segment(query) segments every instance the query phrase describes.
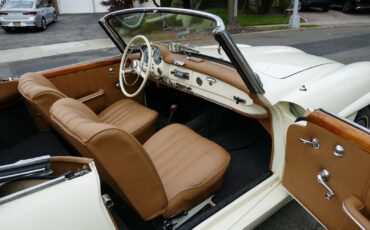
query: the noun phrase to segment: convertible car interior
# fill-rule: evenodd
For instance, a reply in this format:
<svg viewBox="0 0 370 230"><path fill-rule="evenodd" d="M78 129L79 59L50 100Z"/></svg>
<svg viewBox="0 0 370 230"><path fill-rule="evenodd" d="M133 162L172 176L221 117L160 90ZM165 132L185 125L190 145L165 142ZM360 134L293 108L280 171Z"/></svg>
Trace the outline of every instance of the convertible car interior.
<svg viewBox="0 0 370 230"><path fill-rule="evenodd" d="M21 159L45 155L82 157L94 160L102 182L102 194L109 194L114 205L109 209L118 227L126 226L133 229L147 229L166 228L188 229L197 225L270 176L270 162L272 154L271 121L267 110L261 102L249 91L238 72L228 61L218 61L204 57L190 55L175 43L150 43L146 37L140 35L133 38L121 56L23 75L19 80L1 82L0 86L12 90L0 93L1 108L0 119L1 125L0 164L9 164ZM143 42L137 48L137 42L140 38Z"/></svg>

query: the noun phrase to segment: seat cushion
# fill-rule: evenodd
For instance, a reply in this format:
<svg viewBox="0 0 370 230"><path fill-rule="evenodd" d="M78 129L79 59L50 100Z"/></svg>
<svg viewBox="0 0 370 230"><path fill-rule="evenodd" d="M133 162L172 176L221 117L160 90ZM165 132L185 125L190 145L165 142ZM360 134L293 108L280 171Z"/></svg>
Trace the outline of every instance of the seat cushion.
<svg viewBox="0 0 370 230"><path fill-rule="evenodd" d="M122 99L107 108L99 114L99 118L105 123L110 124L122 129L127 132L131 134L143 144L148 138L154 134L155 130L155 126L158 114L157 112L146 107L132 100L128 99Z"/></svg>
<svg viewBox="0 0 370 230"><path fill-rule="evenodd" d="M168 216L190 209L216 191L222 182L223 176L229 164L230 158L229 154L221 147L215 143L201 136L185 126L178 124L174 124L166 127L159 131L143 145L151 158L157 170L162 182L169 202L167 209L163 215Z"/></svg>

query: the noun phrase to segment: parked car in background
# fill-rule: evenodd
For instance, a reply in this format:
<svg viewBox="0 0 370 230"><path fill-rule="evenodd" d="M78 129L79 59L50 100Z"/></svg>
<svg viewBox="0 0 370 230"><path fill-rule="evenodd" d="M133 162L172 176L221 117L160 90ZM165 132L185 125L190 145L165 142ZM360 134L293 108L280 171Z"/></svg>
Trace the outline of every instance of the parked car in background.
<svg viewBox="0 0 370 230"><path fill-rule="evenodd" d="M356 10L370 10L370 0L333 0L333 7L336 7L341 8L344 13L350 13Z"/></svg>
<svg viewBox="0 0 370 230"><path fill-rule="evenodd" d="M58 15L54 7L52 6L51 1L37 0L8 0L5 4L0 10L0 25L6 32L10 32L12 29L17 28L33 27L38 28L42 30L46 30L48 24L58 21L57 20Z"/></svg>
<svg viewBox="0 0 370 230"><path fill-rule="evenodd" d="M313 8L320 8L323 10L321 11L327 12L330 8L332 4L332 0L299 0L299 4L298 9L300 11L305 10L312 7ZM293 8L294 0L292 2L292 7L290 8Z"/></svg>

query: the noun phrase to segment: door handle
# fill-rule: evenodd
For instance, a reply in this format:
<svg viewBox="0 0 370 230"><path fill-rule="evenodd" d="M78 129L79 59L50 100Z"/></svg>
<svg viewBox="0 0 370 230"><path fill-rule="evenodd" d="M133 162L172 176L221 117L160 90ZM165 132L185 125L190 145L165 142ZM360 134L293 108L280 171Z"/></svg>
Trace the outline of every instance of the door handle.
<svg viewBox="0 0 370 230"><path fill-rule="evenodd" d="M330 173L325 169L323 169L318 173L317 178L318 183L319 183L328 191L325 194L325 198L329 200L335 195L334 191L328 186L326 182L330 179Z"/></svg>
<svg viewBox="0 0 370 230"><path fill-rule="evenodd" d="M344 211L349 217L349 218L357 224L362 230L370 229L370 222L361 212L365 207L365 206L357 197L353 196L350 197L345 199L342 203L342 207Z"/></svg>
<svg viewBox="0 0 370 230"><path fill-rule="evenodd" d="M313 137L311 140L311 141L301 138L300 137L300 141L304 144L308 144L311 145L314 149L318 149L320 147L320 143L318 139L318 138Z"/></svg>

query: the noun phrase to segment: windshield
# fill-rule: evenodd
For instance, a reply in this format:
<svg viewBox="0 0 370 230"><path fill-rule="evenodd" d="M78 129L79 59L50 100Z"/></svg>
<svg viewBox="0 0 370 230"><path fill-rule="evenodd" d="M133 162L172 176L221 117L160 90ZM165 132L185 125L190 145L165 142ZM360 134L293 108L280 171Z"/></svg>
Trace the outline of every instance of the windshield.
<svg viewBox="0 0 370 230"><path fill-rule="evenodd" d="M33 1L9 1L4 5L4 9L21 9L32 8L33 6Z"/></svg>
<svg viewBox="0 0 370 230"><path fill-rule="evenodd" d="M215 21L202 17L176 13L164 13L149 12L145 13L138 13L119 15L114 16L109 19L109 23L118 35L127 43L136 35L143 35L147 37L151 43L164 43L170 45L172 51L183 51L197 53L227 60L227 57L221 53L218 43L214 38L213 32L217 25Z"/></svg>

